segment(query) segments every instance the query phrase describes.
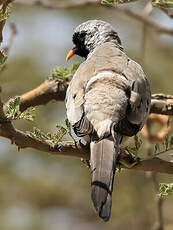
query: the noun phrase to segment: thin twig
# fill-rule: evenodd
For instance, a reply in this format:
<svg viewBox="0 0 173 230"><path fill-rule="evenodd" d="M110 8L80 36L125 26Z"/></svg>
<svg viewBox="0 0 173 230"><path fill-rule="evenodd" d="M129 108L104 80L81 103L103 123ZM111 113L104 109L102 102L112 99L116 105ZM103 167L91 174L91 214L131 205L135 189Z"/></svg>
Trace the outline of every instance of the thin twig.
<svg viewBox="0 0 173 230"><path fill-rule="evenodd" d="M100 0L91 0L79 1L75 2L75 1L72 3L68 3L65 1L57 2L53 1L55 2L47 1L48 2L39 0L33 1L24 1L16 0L15 3L15 5L26 5L31 6L36 5L34 6L39 6L49 9L65 9L70 8L85 7L89 5L96 5L100 4Z"/></svg>
<svg viewBox="0 0 173 230"><path fill-rule="evenodd" d="M142 31L141 38L142 36L141 43L141 59L144 63L145 55L146 48L147 32L147 27L145 23L143 23L142 27ZM152 13L153 9L151 2L150 0L149 3L148 1L143 11L143 16L144 14L146 18L147 17Z"/></svg>
<svg viewBox="0 0 173 230"><path fill-rule="evenodd" d="M49 102L53 100L60 101L64 101L68 84L70 82L60 80L60 79L49 77L51 78L46 79L43 83L36 88L20 96L20 110L23 111L30 107L47 104Z"/></svg>
<svg viewBox="0 0 173 230"><path fill-rule="evenodd" d="M157 32L161 34L167 34L172 36L173 34L173 28L168 28L159 24L156 22L147 17L141 13L137 13L128 9L128 8L116 6L113 6L117 11L122 13L130 17L135 19L140 22L145 23L145 25L149 26L151 28Z"/></svg>
<svg viewBox="0 0 173 230"><path fill-rule="evenodd" d="M101 5L100 2L100 0L94 0L96 1L90 0L87 1L75 2L74 2L71 4L64 3L65 1L60 3L39 1L32 2L28 1L15 1L15 4L30 5L32 6L33 5L41 6L50 9L58 9L82 7L89 5L97 5L100 7L114 7L117 11L122 13L141 22L155 30L155 31L159 33L163 33L171 35L173 35L173 28L168 28L152 20L141 13L137 13L132 11L127 8L118 6L114 4L105 5Z"/></svg>

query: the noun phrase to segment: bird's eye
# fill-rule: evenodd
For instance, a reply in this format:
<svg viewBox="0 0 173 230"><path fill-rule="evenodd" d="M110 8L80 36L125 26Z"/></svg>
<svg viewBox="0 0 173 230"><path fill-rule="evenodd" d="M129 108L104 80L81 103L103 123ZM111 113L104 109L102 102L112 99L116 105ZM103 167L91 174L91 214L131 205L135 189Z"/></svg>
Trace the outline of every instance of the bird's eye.
<svg viewBox="0 0 173 230"><path fill-rule="evenodd" d="M85 32L81 32L80 37L83 38L85 37L86 33Z"/></svg>

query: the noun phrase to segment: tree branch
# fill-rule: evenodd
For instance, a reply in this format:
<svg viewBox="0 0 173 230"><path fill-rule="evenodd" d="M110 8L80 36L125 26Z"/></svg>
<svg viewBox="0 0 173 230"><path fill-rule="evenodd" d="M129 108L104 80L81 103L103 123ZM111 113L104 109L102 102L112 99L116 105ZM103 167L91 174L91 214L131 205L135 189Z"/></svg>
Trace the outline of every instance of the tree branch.
<svg viewBox="0 0 173 230"><path fill-rule="evenodd" d="M173 163L163 160L157 157L154 157L154 158L142 161L141 161L131 169L146 171L152 171L156 172L161 173L173 174Z"/></svg>
<svg viewBox="0 0 173 230"><path fill-rule="evenodd" d="M168 28L152 20L144 14L142 13L144 12L138 13L137 13L128 9L128 8L117 6L119 5L111 4L101 5L101 1L99 0L89 0L78 2L69 3L59 2L58 3L52 2L37 1L31 2L21 1L17 0L19 1L15 1L15 4L30 5L35 5L44 7L50 9L59 9L79 7L85 7L88 5L94 5L102 7L114 7L117 11L126 15L139 21L144 23L148 26L155 30L155 31L159 33L163 33L171 35L173 35L173 28Z"/></svg>
<svg viewBox="0 0 173 230"><path fill-rule="evenodd" d="M157 32L161 34L163 33L171 35L173 35L173 28L168 28L159 24L156 22L152 20L147 17L146 16L145 14L141 13L137 13L128 9L128 8L116 6L113 6L117 11L122 13L141 22L155 30Z"/></svg>
<svg viewBox="0 0 173 230"><path fill-rule="evenodd" d="M152 95L151 108L150 113L154 113L168 115L173 115L173 97L172 95L160 94L154 94Z"/></svg>
<svg viewBox="0 0 173 230"><path fill-rule="evenodd" d="M1 100L0 101L0 136L10 139L12 144L16 144L19 150L23 148L32 148L43 152L47 152L53 154L58 154L70 156L74 156L78 157L85 158L87 159L88 151L86 155L86 147L81 148L82 145L80 143L76 144L73 142L63 142L55 144L54 144L47 142L43 142L34 138L31 137L23 132L16 129L15 128L10 120L7 119L3 111L3 104Z"/></svg>
<svg viewBox="0 0 173 230"><path fill-rule="evenodd" d="M54 145L48 142L43 142L34 138L31 137L23 132L20 131L16 129L15 128L11 122L7 120L3 111L3 104L0 100L0 136L10 139L12 144L14 144L18 147L19 151L22 148L32 148L40 151L58 155L70 156L82 158L89 160L89 150L88 146L83 146L80 142L76 143L68 141L64 142L60 142ZM173 163L165 161L161 159L157 158L154 158L142 161L141 161L131 169L149 171L153 171L163 173L173 174ZM119 166L122 168L126 168L125 166L121 165ZM123 157L124 159L124 154Z"/></svg>
<svg viewBox="0 0 173 230"><path fill-rule="evenodd" d="M46 79L43 83L36 88L20 96L20 110L23 111L30 107L47 104L49 102L53 100L60 101L64 101L66 92L68 85L69 82L54 78L50 77L51 78Z"/></svg>

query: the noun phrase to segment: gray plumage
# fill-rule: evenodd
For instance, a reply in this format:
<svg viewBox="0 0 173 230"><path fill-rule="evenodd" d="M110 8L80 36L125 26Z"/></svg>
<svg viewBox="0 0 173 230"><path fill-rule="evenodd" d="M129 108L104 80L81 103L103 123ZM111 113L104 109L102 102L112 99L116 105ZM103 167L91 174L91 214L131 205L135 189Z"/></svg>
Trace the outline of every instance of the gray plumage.
<svg viewBox="0 0 173 230"><path fill-rule="evenodd" d="M117 159L119 152L119 147L121 139L124 135L128 136L132 136L141 130L148 116L150 110L151 96L149 84L140 65L129 58L123 51L120 39L111 25L105 22L98 20L90 20L78 26L75 31L73 37L73 41L75 45L76 54L87 58L80 66L73 77L68 88L66 98L67 116L77 136L82 136L89 135L91 140L90 148L91 152L91 196L96 210L101 218L106 221L109 220L111 211L112 201L113 182Z"/></svg>

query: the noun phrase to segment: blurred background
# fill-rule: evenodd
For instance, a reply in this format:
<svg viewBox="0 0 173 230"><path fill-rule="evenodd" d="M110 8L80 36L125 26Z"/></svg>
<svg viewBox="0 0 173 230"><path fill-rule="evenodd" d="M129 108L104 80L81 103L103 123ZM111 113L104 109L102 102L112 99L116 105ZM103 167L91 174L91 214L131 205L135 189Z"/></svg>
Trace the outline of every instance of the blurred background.
<svg viewBox="0 0 173 230"><path fill-rule="evenodd" d="M152 184L146 173L129 170L124 170L116 173L113 198L112 218L106 223L99 219L94 211L90 197L90 173L87 167L78 159L61 156L54 156L31 149L26 149L18 152L16 146L10 144L9 140L0 138L0 230L62 230L73 229L78 230L101 229L136 230L151 230L156 217L155 196ZM65 58L67 53L73 46L71 40L74 28L79 24L89 19L101 19L111 23L118 32L126 52L129 56L142 64L150 82L152 93L161 93L172 94L173 84L173 37L166 35L160 35L147 28L145 58L141 59L142 24L111 8L106 8L99 5L58 9L50 9L39 6L17 4L12 7L11 15L5 26L3 47L7 42L10 34L9 23L14 21L18 32L11 47L6 68L0 76L3 100L5 101L14 96L19 95L39 85L51 72L56 66L66 66L76 61L83 61L78 57L74 57L67 65ZM37 108L35 122L20 121L14 123L20 130L31 130L35 126L46 132L56 132L56 124L63 124L66 116L64 102L54 102ZM173 197L169 196L164 202L164 212L165 230L173 230ZM173 28L173 20L156 8L152 13L151 18L164 26ZM141 1L137 3L132 3L125 5L131 9L138 12L144 8L146 1ZM159 175L159 182L172 182L172 176L166 175ZM56 4L64 2L67 4L73 1L56 1Z"/></svg>

